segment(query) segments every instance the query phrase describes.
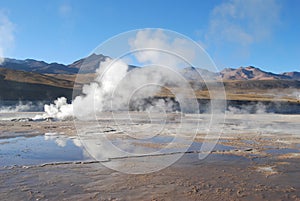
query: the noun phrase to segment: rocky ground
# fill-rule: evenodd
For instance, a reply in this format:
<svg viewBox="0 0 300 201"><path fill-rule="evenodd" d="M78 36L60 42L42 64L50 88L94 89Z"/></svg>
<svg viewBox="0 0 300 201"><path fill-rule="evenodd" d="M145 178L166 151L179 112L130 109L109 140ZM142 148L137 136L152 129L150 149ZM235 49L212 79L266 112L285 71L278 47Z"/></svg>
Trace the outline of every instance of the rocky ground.
<svg viewBox="0 0 300 201"><path fill-rule="evenodd" d="M30 165L3 165L0 161L0 200L300 200L300 132L300 115L280 115L268 114L240 115L228 114L225 120L224 126L221 130L215 129L209 137L202 129L197 131L193 144L184 154L172 149L159 154L130 156L124 155L114 157L110 156L108 160L99 160L66 161L42 163L37 163ZM45 133L55 133L69 137L73 139L78 137L78 125L90 127L89 123L83 123L71 121L55 121L51 119L40 121L30 121L30 114L23 114L24 119L16 118L12 115L7 118L2 114L0 137L3 140L20 137L31 137L45 135ZM177 162L161 170L145 174L128 174L107 168L110 163L126 168L136 168L131 164L138 165L134 160L141 157L148 168L153 158L159 159L178 154L184 155ZM115 124L110 124L107 119L99 118L100 125L108 124L110 129L104 130L113 142L117 142L121 139L125 142L132 142L130 146L149 148L163 148L166 142L162 141L149 143L137 143L137 141L129 141ZM207 142L215 142L217 139L217 145L205 159L199 160L199 153L201 153L201 146ZM171 128L178 123L176 117L171 116L167 125ZM0 145L0 159L3 160L10 156L3 155L4 140ZM135 129L145 128L146 122L135 122ZM202 115L200 119L205 122L208 116ZM161 133L162 137L173 134L169 133ZM34 145L28 148L29 152L34 150ZM195 119L187 114L186 118ZM86 148L91 155L95 154ZM200 127L207 124L201 122ZM20 153L20 160L23 155ZM14 115L20 117L20 114Z"/></svg>

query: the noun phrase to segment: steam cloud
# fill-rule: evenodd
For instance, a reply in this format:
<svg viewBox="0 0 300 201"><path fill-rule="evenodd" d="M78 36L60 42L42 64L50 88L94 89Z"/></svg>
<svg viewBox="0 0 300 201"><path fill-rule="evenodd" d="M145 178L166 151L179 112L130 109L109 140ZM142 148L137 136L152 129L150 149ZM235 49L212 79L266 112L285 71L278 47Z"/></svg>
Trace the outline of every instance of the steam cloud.
<svg viewBox="0 0 300 201"><path fill-rule="evenodd" d="M174 102L169 99L156 99L149 102L145 99L152 97L160 91L162 86L172 86L185 88L185 94L194 92L189 90L190 86L188 82L180 75L178 67L184 65L188 64L177 55L191 59L195 54L192 47L189 47L188 42L183 39L176 39L170 42L167 36L161 31L152 32L148 30L143 31L139 31L134 39L130 40L129 44L132 50L143 48L147 51L138 51L133 54L139 62L149 64L145 67L135 69L128 72L128 65L120 59L119 60L107 59L103 62L101 62L99 67L96 71L97 76L94 81L83 86L82 95L76 97L71 104L67 104L67 99L63 97L59 98L52 104L43 106L46 113L42 117L53 117L59 119L64 119L72 117L82 120L89 120L95 118L96 114L102 111L121 110L128 110L133 109L137 110L164 111L170 111L174 110ZM195 108L195 105L185 100L183 92L172 91L178 102L185 102L183 105L187 112L189 107ZM170 52L174 53L173 56Z"/></svg>
<svg viewBox="0 0 300 201"><path fill-rule="evenodd" d="M189 100L195 98L195 94L191 87L189 82L182 76L182 67L191 66L189 62L199 59L202 61L197 63L211 67L209 62L205 61L207 56L201 52L197 51L196 47L184 38L175 37L173 40L161 30L143 30L137 32L134 38L125 41L130 48L132 54L138 62L144 66L130 70L124 59L112 59L108 58L104 61L100 63L99 67L96 71L96 77L93 82L83 86L82 90L82 94L74 98L71 104L67 104L67 99L63 97L59 98L52 104L43 106L45 113L42 118L53 117L59 119L65 119L74 117L80 120L93 120L101 111L126 111L130 110L166 112L177 110L179 105L181 112L196 112L195 109L200 107L193 102ZM229 107L227 112L232 113L266 113L269 107L262 104L251 105L247 106L235 107ZM161 91L163 86L176 98L152 98ZM220 91L215 92L209 88L209 83L205 83L213 98L220 100L224 97ZM223 103L218 107L219 102L215 101L211 107L216 109L212 112L222 111ZM210 85L211 89L216 88L212 82ZM207 75L206 80L214 80ZM293 95L299 97L299 93ZM198 66L204 68L207 66Z"/></svg>
<svg viewBox="0 0 300 201"><path fill-rule="evenodd" d="M151 66L147 68L141 68L127 72L129 66L120 60L107 59L106 61L101 63L100 66L96 72L97 76L94 82L83 86L82 95L76 97L71 104L67 104L67 99L64 97L59 98L52 104L44 106L45 113L43 118L52 117L59 119L66 119L71 117L74 115L77 119L86 120L93 119L97 113L104 111L119 110L128 110L132 109L137 110L157 111L157 112L174 110L174 102L169 99L156 99L149 102L148 99L152 97L161 90L161 86L170 85L179 87L177 83L181 83L181 87L188 89L188 83L184 83L183 77L175 70L168 68L163 68L159 66ZM172 92L175 93L178 100L184 95L179 92Z"/></svg>
<svg viewBox="0 0 300 201"><path fill-rule="evenodd" d="M237 106L229 106L228 109L227 113L230 114L263 114L267 113L267 106L261 103L255 103L257 104L253 104L243 105L239 107Z"/></svg>
<svg viewBox="0 0 300 201"><path fill-rule="evenodd" d="M42 106L43 108L43 103L41 102L34 103L32 102L22 103L24 102L19 101L19 103L15 105L9 106L1 106L0 109L0 113L7 113L24 112L41 111Z"/></svg>
<svg viewBox="0 0 300 201"><path fill-rule="evenodd" d="M5 13L0 10L0 64L4 62L4 53L13 45L14 41L14 26L13 24L5 14Z"/></svg>
<svg viewBox="0 0 300 201"><path fill-rule="evenodd" d="M73 100L72 104L68 104L65 97L58 98L53 104L43 106L46 113L45 113L43 117L52 117L60 119L64 119L69 118L74 116L79 119L92 119L94 112L100 112L104 110L109 108L110 98L111 98L111 94L115 86L126 74L128 67L129 66L121 61L114 62L112 59L108 59L104 62L102 62L96 72L97 76L93 83L84 85L82 91L82 95L78 96Z"/></svg>

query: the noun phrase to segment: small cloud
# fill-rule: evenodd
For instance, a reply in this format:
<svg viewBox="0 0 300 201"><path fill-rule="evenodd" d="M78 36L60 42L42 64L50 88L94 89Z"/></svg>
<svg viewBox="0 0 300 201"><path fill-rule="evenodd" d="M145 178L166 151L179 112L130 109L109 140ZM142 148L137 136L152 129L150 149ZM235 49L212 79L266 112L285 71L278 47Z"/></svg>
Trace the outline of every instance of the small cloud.
<svg viewBox="0 0 300 201"><path fill-rule="evenodd" d="M136 37L130 40L129 43L131 47L131 50L139 50L134 54L136 58L140 63L144 63L158 64L167 66L178 67L182 65L182 63L187 64L184 60L188 61L192 61L195 56L195 51L194 47L186 39L182 38L177 38L173 39L162 30L157 30L155 31L146 29L139 31L136 35Z"/></svg>
<svg viewBox="0 0 300 201"><path fill-rule="evenodd" d="M4 60L5 52L11 48L13 48L12 47L14 43L14 29L15 25L10 21L5 12L0 10L0 65Z"/></svg>
<svg viewBox="0 0 300 201"><path fill-rule="evenodd" d="M241 0L232 0L221 4L215 7L210 14L210 18L208 31L205 37L209 43L224 44L228 43L246 47L254 43L258 42L267 38L271 35L275 25L279 23L280 7L275 0L266 0L262 1L258 0L245 1Z"/></svg>

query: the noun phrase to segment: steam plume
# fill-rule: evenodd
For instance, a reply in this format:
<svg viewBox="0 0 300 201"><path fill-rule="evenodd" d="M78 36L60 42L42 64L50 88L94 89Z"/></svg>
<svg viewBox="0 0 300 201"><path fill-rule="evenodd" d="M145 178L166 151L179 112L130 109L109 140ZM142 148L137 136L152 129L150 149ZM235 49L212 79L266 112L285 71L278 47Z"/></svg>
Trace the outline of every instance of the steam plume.
<svg viewBox="0 0 300 201"><path fill-rule="evenodd" d="M52 117L60 119L65 119L73 116L78 119L85 120L94 119L96 114L103 111L120 110L130 110L132 106L136 110L161 111L169 111L174 110L174 100L166 99L156 99L149 102L146 100L158 93L163 86L181 87L185 89L185 94L194 94L189 84L179 72L179 67L190 65L184 60L191 60L195 54L194 47L190 45L188 41L182 38L176 38L172 40L160 30L157 31L143 30L137 33L135 37L128 41L134 56L139 62L147 65L147 66L128 71L128 65L120 59L116 60L107 58L104 62L101 62L99 67L96 71L97 76L94 81L83 86L82 91L82 95L75 97L72 104L68 104L66 98L63 97L56 100L53 104L45 105L45 117ZM184 99L185 95L178 91L172 91L178 102L183 102L182 106L187 112L191 107L196 108L194 104ZM135 50L145 49L140 52Z"/></svg>
<svg viewBox="0 0 300 201"><path fill-rule="evenodd" d="M96 71L97 75L96 79L92 83L84 85L82 91L82 95L78 96L73 100L72 104L68 104L65 97L58 98L53 104L43 106L46 113L43 117L52 117L60 119L64 119L69 118L74 116L79 119L92 119L95 113L100 112L109 108L109 100L112 96L112 92L114 88L126 74L128 67L124 62L120 61L115 61L111 59L106 59L106 61L101 63L99 67Z"/></svg>
<svg viewBox="0 0 300 201"><path fill-rule="evenodd" d="M14 42L14 33L13 35L14 30L14 26L13 24L5 14L0 9L0 64L4 62L4 54L7 49L11 48L11 47Z"/></svg>

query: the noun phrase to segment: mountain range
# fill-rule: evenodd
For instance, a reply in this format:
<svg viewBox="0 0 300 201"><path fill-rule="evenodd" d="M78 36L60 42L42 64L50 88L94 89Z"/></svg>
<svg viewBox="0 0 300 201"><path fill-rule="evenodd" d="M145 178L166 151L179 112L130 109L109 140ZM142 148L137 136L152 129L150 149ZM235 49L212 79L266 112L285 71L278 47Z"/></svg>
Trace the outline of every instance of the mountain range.
<svg viewBox="0 0 300 201"><path fill-rule="evenodd" d="M56 63L48 63L43 61L39 61L32 59L19 60L15 59L6 58L0 66L2 68L42 74L62 74L71 75L78 74L95 73L96 69L98 68L100 63L104 61L110 57L99 54L93 54L87 57L76 61L72 63L67 65ZM240 67L236 69L232 68L226 68L218 73L213 72L200 68L193 67L189 67L182 69L182 73L187 79L195 81L198 80L202 80L202 78L207 78L217 80L223 79L224 80L300 80L300 72L285 72L280 74L276 74L271 72L267 72L260 69L252 66L246 67ZM130 65L130 69L138 68L136 66ZM84 64L84 68L80 67Z"/></svg>
<svg viewBox="0 0 300 201"><path fill-rule="evenodd" d="M66 75L78 74L95 73L101 62L105 61L106 59L111 57L101 55L103 54L96 55L98 54L93 54L85 58L80 59L68 65L56 63L57 62L51 63L47 63L43 61L40 61L32 59L19 60L17 59L5 58L3 63L1 65L0 63L0 67L9 69L14 70L19 70L27 72L31 72L43 74L68 74ZM130 65L129 64L129 69L136 68L136 66ZM84 68L80 68L83 66L84 64Z"/></svg>
<svg viewBox="0 0 300 201"><path fill-rule="evenodd" d="M185 68L182 70L183 74L187 79L195 81L200 80L203 78L209 79L220 80L228 81L231 80L241 81L252 80L300 80L300 72L287 72L280 74L276 74L271 72L267 72L260 69L252 66L247 66L249 67L240 67L236 69L232 68L226 68L218 73L215 73L204 69L192 67Z"/></svg>
<svg viewBox="0 0 300 201"><path fill-rule="evenodd" d="M93 54L92 55L86 58L78 60L68 65L60 64L55 62L53 63L47 63L43 61L39 61L32 59L19 60L17 59L5 58L3 63L1 65L0 63L0 67L9 69L14 70L19 70L27 72L31 72L43 74L75 74L79 73L79 70L82 64L84 63L86 67L86 71L80 73L89 73L94 72L97 67L99 66L100 62L105 61L106 57L107 56Z"/></svg>
<svg viewBox="0 0 300 201"><path fill-rule="evenodd" d="M93 54L88 57L76 61L71 64L67 65L56 63L48 63L43 61L39 61L31 59L21 60L6 58L0 66L0 100L53 100L60 96L64 96L71 100L73 95L80 93L83 84L92 82L96 76L95 71L99 67L100 63L106 60L107 56ZM201 68L191 67L182 68L180 71L185 78L190 81L195 90L204 89L205 84L202 79L219 82L223 82L227 93L227 98L234 100L255 100L257 99L270 100L270 90L274 91L272 97L276 95L280 92L282 97L287 97L294 96L295 92L300 90L300 72L287 72L279 74L264 71L258 68L251 66L246 67L240 67L236 69L232 68L227 68L218 73L209 71ZM140 67L129 65L129 70ZM84 65L84 70L80 67ZM207 92L204 97L208 97Z"/></svg>

